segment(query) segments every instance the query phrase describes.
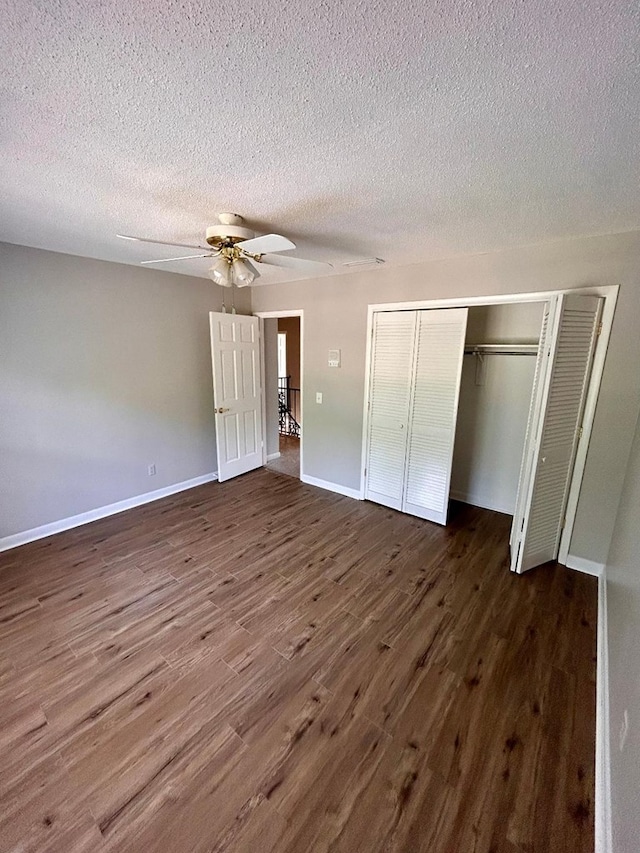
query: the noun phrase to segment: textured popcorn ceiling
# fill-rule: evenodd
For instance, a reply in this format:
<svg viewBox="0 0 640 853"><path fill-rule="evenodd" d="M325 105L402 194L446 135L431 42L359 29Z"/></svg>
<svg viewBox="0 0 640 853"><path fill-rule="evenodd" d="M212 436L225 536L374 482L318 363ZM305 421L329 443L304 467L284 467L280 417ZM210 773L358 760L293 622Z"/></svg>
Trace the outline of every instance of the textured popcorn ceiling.
<svg viewBox="0 0 640 853"><path fill-rule="evenodd" d="M279 231L298 243L297 255L333 262L339 273L343 262L376 255L398 264L578 235L618 231L640 226L640 5L634 2L579 0L521 2L333 0L284 4L278 0L184 1L1 0L0 240L127 263L182 253L117 240L116 231L182 242L196 242L219 210L241 212L258 231ZM205 276L207 261L190 261L165 268ZM261 283L297 277L270 269Z"/></svg>

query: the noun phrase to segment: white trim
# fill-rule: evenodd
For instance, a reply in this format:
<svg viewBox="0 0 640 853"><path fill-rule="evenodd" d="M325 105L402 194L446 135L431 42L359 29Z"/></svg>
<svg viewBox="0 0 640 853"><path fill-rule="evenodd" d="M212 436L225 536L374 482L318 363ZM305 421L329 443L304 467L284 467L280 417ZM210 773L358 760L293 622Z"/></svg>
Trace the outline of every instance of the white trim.
<svg viewBox="0 0 640 853"><path fill-rule="evenodd" d="M260 321L260 348L262 367L264 372L265 355L264 344L264 319L273 319L295 317L300 317L300 439L300 479L303 480L304 444L304 376L304 311L300 309L283 310L254 312L254 316L258 317ZM263 381L262 408L262 413L265 435L267 426L266 421L266 404ZM267 463L266 442L263 448L263 464Z"/></svg>
<svg viewBox="0 0 640 853"><path fill-rule="evenodd" d="M368 305L368 314L381 311L414 310L454 307L467 307L513 303L545 302L561 294L575 294L601 296L606 298L617 297L619 285L603 285L577 288L569 288L553 290L479 296L465 296L442 299L419 300L390 303L374 303Z"/></svg>
<svg viewBox="0 0 640 853"><path fill-rule="evenodd" d="M605 565L585 558L579 557L570 554L568 554L565 561L557 560L563 565L586 574L600 578L604 575Z"/></svg>
<svg viewBox="0 0 640 853"><path fill-rule="evenodd" d="M261 400L261 416L263 428L262 443L262 465L264 466L268 460L267 453L267 439L268 435L267 430L266 407L266 396L265 392L266 386L266 358L264 338L264 320L258 317L259 352L260 362Z"/></svg>
<svg viewBox="0 0 640 853"><path fill-rule="evenodd" d="M266 462L269 462L274 460L280 457L282 453L278 452L274 452L276 453L268 454L266 457Z"/></svg>
<svg viewBox="0 0 640 853"><path fill-rule="evenodd" d="M174 494L183 491L217 480L217 471L127 499L19 533L8 536L0 539L0 552L4 551L83 525Z"/></svg>
<svg viewBox="0 0 640 853"><path fill-rule="evenodd" d="M282 310L254 312L253 316L256 316L265 319L274 319L303 316L303 309L282 309Z"/></svg>
<svg viewBox="0 0 640 853"><path fill-rule="evenodd" d="M609 738L610 724L608 649L606 571L599 577L598 588L597 660L596 701L596 756L595 779L595 853L613 853L612 833L611 791L610 743Z"/></svg>
<svg viewBox="0 0 640 853"><path fill-rule="evenodd" d="M303 474L302 473L300 478L303 483L327 490L344 496L358 500L363 500L362 493L358 490L347 487L328 481Z"/></svg>
<svg viewBox="0 0 640 853"><path fill-rule="evenodd" d="M368 310L367 327L365 369L365 373L364 377L365 381L364 402L362 425L361 454L361 468L360 491L362 498L366 493L366 473L368 455L369 433L370 422L369 411L372 378L371 374L372 364L373 338L374 331L373 318L373 312L370 305Z"/></svg>

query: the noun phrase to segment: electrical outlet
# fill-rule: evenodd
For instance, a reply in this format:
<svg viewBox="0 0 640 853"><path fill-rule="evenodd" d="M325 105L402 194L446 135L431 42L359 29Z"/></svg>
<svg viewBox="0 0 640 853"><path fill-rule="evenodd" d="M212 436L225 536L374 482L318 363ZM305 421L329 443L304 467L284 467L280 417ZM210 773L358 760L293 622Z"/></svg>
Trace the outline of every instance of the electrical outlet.
<svg viewBox="0 0 640 853"><path fill-rule="evenodd" d="M148 476L152 476L156 475L156 467L155 463L148 465Z"/></svg>
<svg viewBox="0 0 640 853"><path fill-rule="evenodd" d="M629 728L628 710L626 708L623 713L623 720L620 728L619 739L619 748L621 752L624 750L625 744L627 739Z"/></svg>
<svg viewBox="0 0 640 853"><path fill-rule="evenodd" d="M322 392L316 392L316 403L318 404L322 404L323 400L323 397Z"/></svg>

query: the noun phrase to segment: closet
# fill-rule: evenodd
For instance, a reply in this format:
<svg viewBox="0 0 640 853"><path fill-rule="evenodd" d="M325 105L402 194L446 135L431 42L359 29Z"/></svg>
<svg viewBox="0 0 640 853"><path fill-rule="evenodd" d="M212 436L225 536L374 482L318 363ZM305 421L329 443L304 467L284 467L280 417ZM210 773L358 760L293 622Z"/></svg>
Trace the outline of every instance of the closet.
<svg viewBox="0 0 640 853"><path fill-rule="evenodd" d="M364 498L446 525L450 497L514 515L511 538L512 570L521 572L557 556L563 520L597 336L602 300L598 297L557 294L544 303L515 303L485 306L373 312L367 407Z"/></svg>
<svg viewBox="0 0 640 853"><path fill-rule="evenodd" d="M514 514L544 308L544 303L514 303L469 307L454 450L450 498L503 513Z"/></svg>

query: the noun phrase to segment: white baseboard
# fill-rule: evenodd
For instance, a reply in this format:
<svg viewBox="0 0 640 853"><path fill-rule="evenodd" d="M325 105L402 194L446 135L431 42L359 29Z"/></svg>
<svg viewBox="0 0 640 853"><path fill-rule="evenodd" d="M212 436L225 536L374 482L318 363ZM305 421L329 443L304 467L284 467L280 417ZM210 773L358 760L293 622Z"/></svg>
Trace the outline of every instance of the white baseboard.
<svg viewBox="0 0 640 853"><path fill-rule="evenodd" d="M564 564L570 568L599 578L603 576L605 567L604 564L593 561L583 558L568 554Z"/></svg>
<svg viewBox="0 0 640 853"><path fill-rule="evenodd" d="M513 505L508 506L504 505L496 505L496 503L488 500L479 495L469 494L458 491L450 490L450 497L451 499L482 508L510 515L513 515L514 511Z"/></svg>
<svg viewBox="0 0 640 853"><path fill-rule="evenodd" d="M206 483L217 480L217 471L124 500L28 530L23 532L0 538L0 552L4 551L101 519Z"/></svg>
<svg viewBox="0 0 640 853"><path fill-rule="evenodd" d="M608 646L606 572L599 576L598 589L597 659L596 688L596 769L595 800L595 853L613 853L612 835L611 790L610 747L609 735L610 729Z"/></svg>
<svg viewBox="0 0 640 853"><path fill-rule="evenodd" d="M276 459L280 457L282 453L278 452L274 452L276 453L268 454L266 457L266 461L268 462Z"/></svg>
<svg viewBox="0 0 640 853"><path fill-rule="evenodd" d="M301 474L300 478L302 482L317 487L345 496L362 501L363 498L360 490L354 489L321 479L302 474Z"/></svg>

